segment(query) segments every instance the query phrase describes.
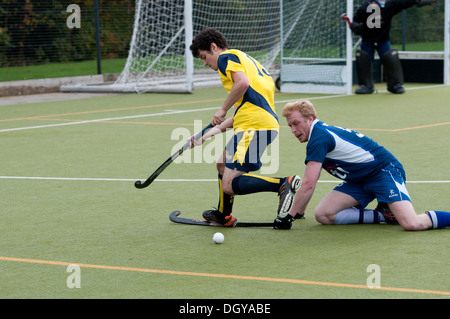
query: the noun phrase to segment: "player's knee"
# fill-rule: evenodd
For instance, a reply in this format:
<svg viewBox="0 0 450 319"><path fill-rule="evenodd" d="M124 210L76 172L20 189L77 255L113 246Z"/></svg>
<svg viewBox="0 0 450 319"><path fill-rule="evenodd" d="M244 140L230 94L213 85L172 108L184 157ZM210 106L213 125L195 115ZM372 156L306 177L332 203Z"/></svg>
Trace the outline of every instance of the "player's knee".
<svg viewBox="0 0 450 319"><path fill-rule="evenodd" d="M223 176L222 179L221 185L223 192L229 195L235 195L234 191L233 190L232 183L233 179L230 179L230 176Z"/></svg>
<svg viewBox="0 0 450 319"><path fill-rule="evenodd" d="M417 220L401 220L403 221L399 221L399 223L404 230L409 231L418 231L425 230L429 227Z"/></svg>
<svg viewBox="0 0 450 319"><path fill-rule="evenodd" d="M233 192L232 184L227 182L222 181L222 188L223 192L229 195L234 195L234 190Z"/></svg>
<svg viewBox="0 0 450 319"><path fill-rule="evenodd" d="M402 228L407 231L419 231L429 229L432 225L430 220L427 215L423 214L422 215L418 215L414 213L406 214L399 214L398 211L396 215L394 212L394 215Z"/></svg>
<svg viewBox="0 0 450 319"><path fill-rule="evenodd" d="M314 216L317 222L323 225L329 225L333 224L334 220L330 218L331 217L323 212L319 211L316 209L314 212Z"/></svg>
<svg viewBox="0 0 450 319"><path fill-rule="evenodd" d="M225 164L221 162L217 162L216 167L219 174L222 175L224 174Z"/></svg>

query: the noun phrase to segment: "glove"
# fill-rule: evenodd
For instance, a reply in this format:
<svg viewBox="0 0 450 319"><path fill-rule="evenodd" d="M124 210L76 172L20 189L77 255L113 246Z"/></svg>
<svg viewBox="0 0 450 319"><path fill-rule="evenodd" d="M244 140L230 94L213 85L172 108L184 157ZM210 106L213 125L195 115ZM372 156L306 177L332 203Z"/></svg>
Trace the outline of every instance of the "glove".
<svg viewBox="0 0 450 319"><path fill-rule="evenodd" d="M354 21L351 27L350 27L353 33L355 33L355 34L360 36L361 35L362 35L364 29L363 28L363 23L355 22Z"/></svg>
<svg viewBox="0 0 450 319"><path fill-rule="evenodd" d="M296 219L289 214L286 215L288 216L282 217L283 218L277 217L274 221L274 229L282 229L286 230L291 229L292 225L292 222Z"/></svg>

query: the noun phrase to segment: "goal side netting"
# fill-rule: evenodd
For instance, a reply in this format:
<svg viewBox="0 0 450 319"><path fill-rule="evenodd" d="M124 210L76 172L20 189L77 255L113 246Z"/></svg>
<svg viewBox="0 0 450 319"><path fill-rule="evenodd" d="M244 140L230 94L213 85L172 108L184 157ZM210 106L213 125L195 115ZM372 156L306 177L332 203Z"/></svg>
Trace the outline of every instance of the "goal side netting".
<svg viewBox="0 0 450 319"><path fill-rule="evenodd" d="M352 38L350 30L341 19L341 15L346 13L352 18L353 12L353 0L339 0L334 1L322 0L294 0L290 1L284 0L282 7L282 32L284 36L281 45L281 57L280 86L282 92L305 93L332 93L351 94L352 78ZM292 23L291 15L295 15L295 23Z"/></svg>

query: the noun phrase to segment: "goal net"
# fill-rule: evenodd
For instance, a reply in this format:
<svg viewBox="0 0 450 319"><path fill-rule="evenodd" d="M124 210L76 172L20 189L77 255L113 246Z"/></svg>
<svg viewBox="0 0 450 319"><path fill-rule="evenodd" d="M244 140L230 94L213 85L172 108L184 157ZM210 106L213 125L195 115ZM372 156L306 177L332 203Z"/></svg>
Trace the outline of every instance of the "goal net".
<svg viewBox="0 0 450 319"><path fill-rule="evenodd" d="M189 48L192 42L193 36L206 27L214 27L221 31L227 38L229 46L244 51L262 63L266 68L270 70L280 50L280 0L226 0L157 0L136 0L134 28L129 53L125 67L117 80L111 85L93 86L85 87L84 90L95 91L146 92L192 92L193 88L208 85L220 85L220 80L216 72L204 66L200 59L194 59Z"/></svg>
<svg viewBox="0 0 450 319"><path fill-rule="evenodd" d="M284 0L282 7L282 16L283 20L281 25L284 36L281 46L281 57L280 86L282 92L311 93L343 93L351 94L352 78L352 39L350 30L340 17L346 12L349 17L353 17L353 0L339 0L334 1L322 0L294 0L290 1Z"/></svg>

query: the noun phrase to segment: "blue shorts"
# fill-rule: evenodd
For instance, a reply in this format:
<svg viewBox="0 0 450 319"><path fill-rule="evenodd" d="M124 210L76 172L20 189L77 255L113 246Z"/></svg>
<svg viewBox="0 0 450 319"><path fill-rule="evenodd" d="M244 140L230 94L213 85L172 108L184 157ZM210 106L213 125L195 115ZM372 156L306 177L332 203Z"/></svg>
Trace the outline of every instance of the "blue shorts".
<svg viewBox="0 0 450 319"><path fill-rule="evenodd" d="M334 188L334 190L350 195L360 203L363 208L376 198L380 202L392 203L393 202L405 200L411 201L410 197L405 185L406 181L405 171L402 166L398 161L394 161L379 171L379 173L373 175L362 183L344 182Z"/></svg>
<svg viewBox="0 0 450 319"><path fill-rule="evenodd" d="M228 168L246 172L255 171L259 170L262 165L260 159L269 144L275 139L278 134L277 130L259 130L249 129L244 131L240 131L234 134L234 135L227 144L225 150L226 151L225 166Z"/></svg>

